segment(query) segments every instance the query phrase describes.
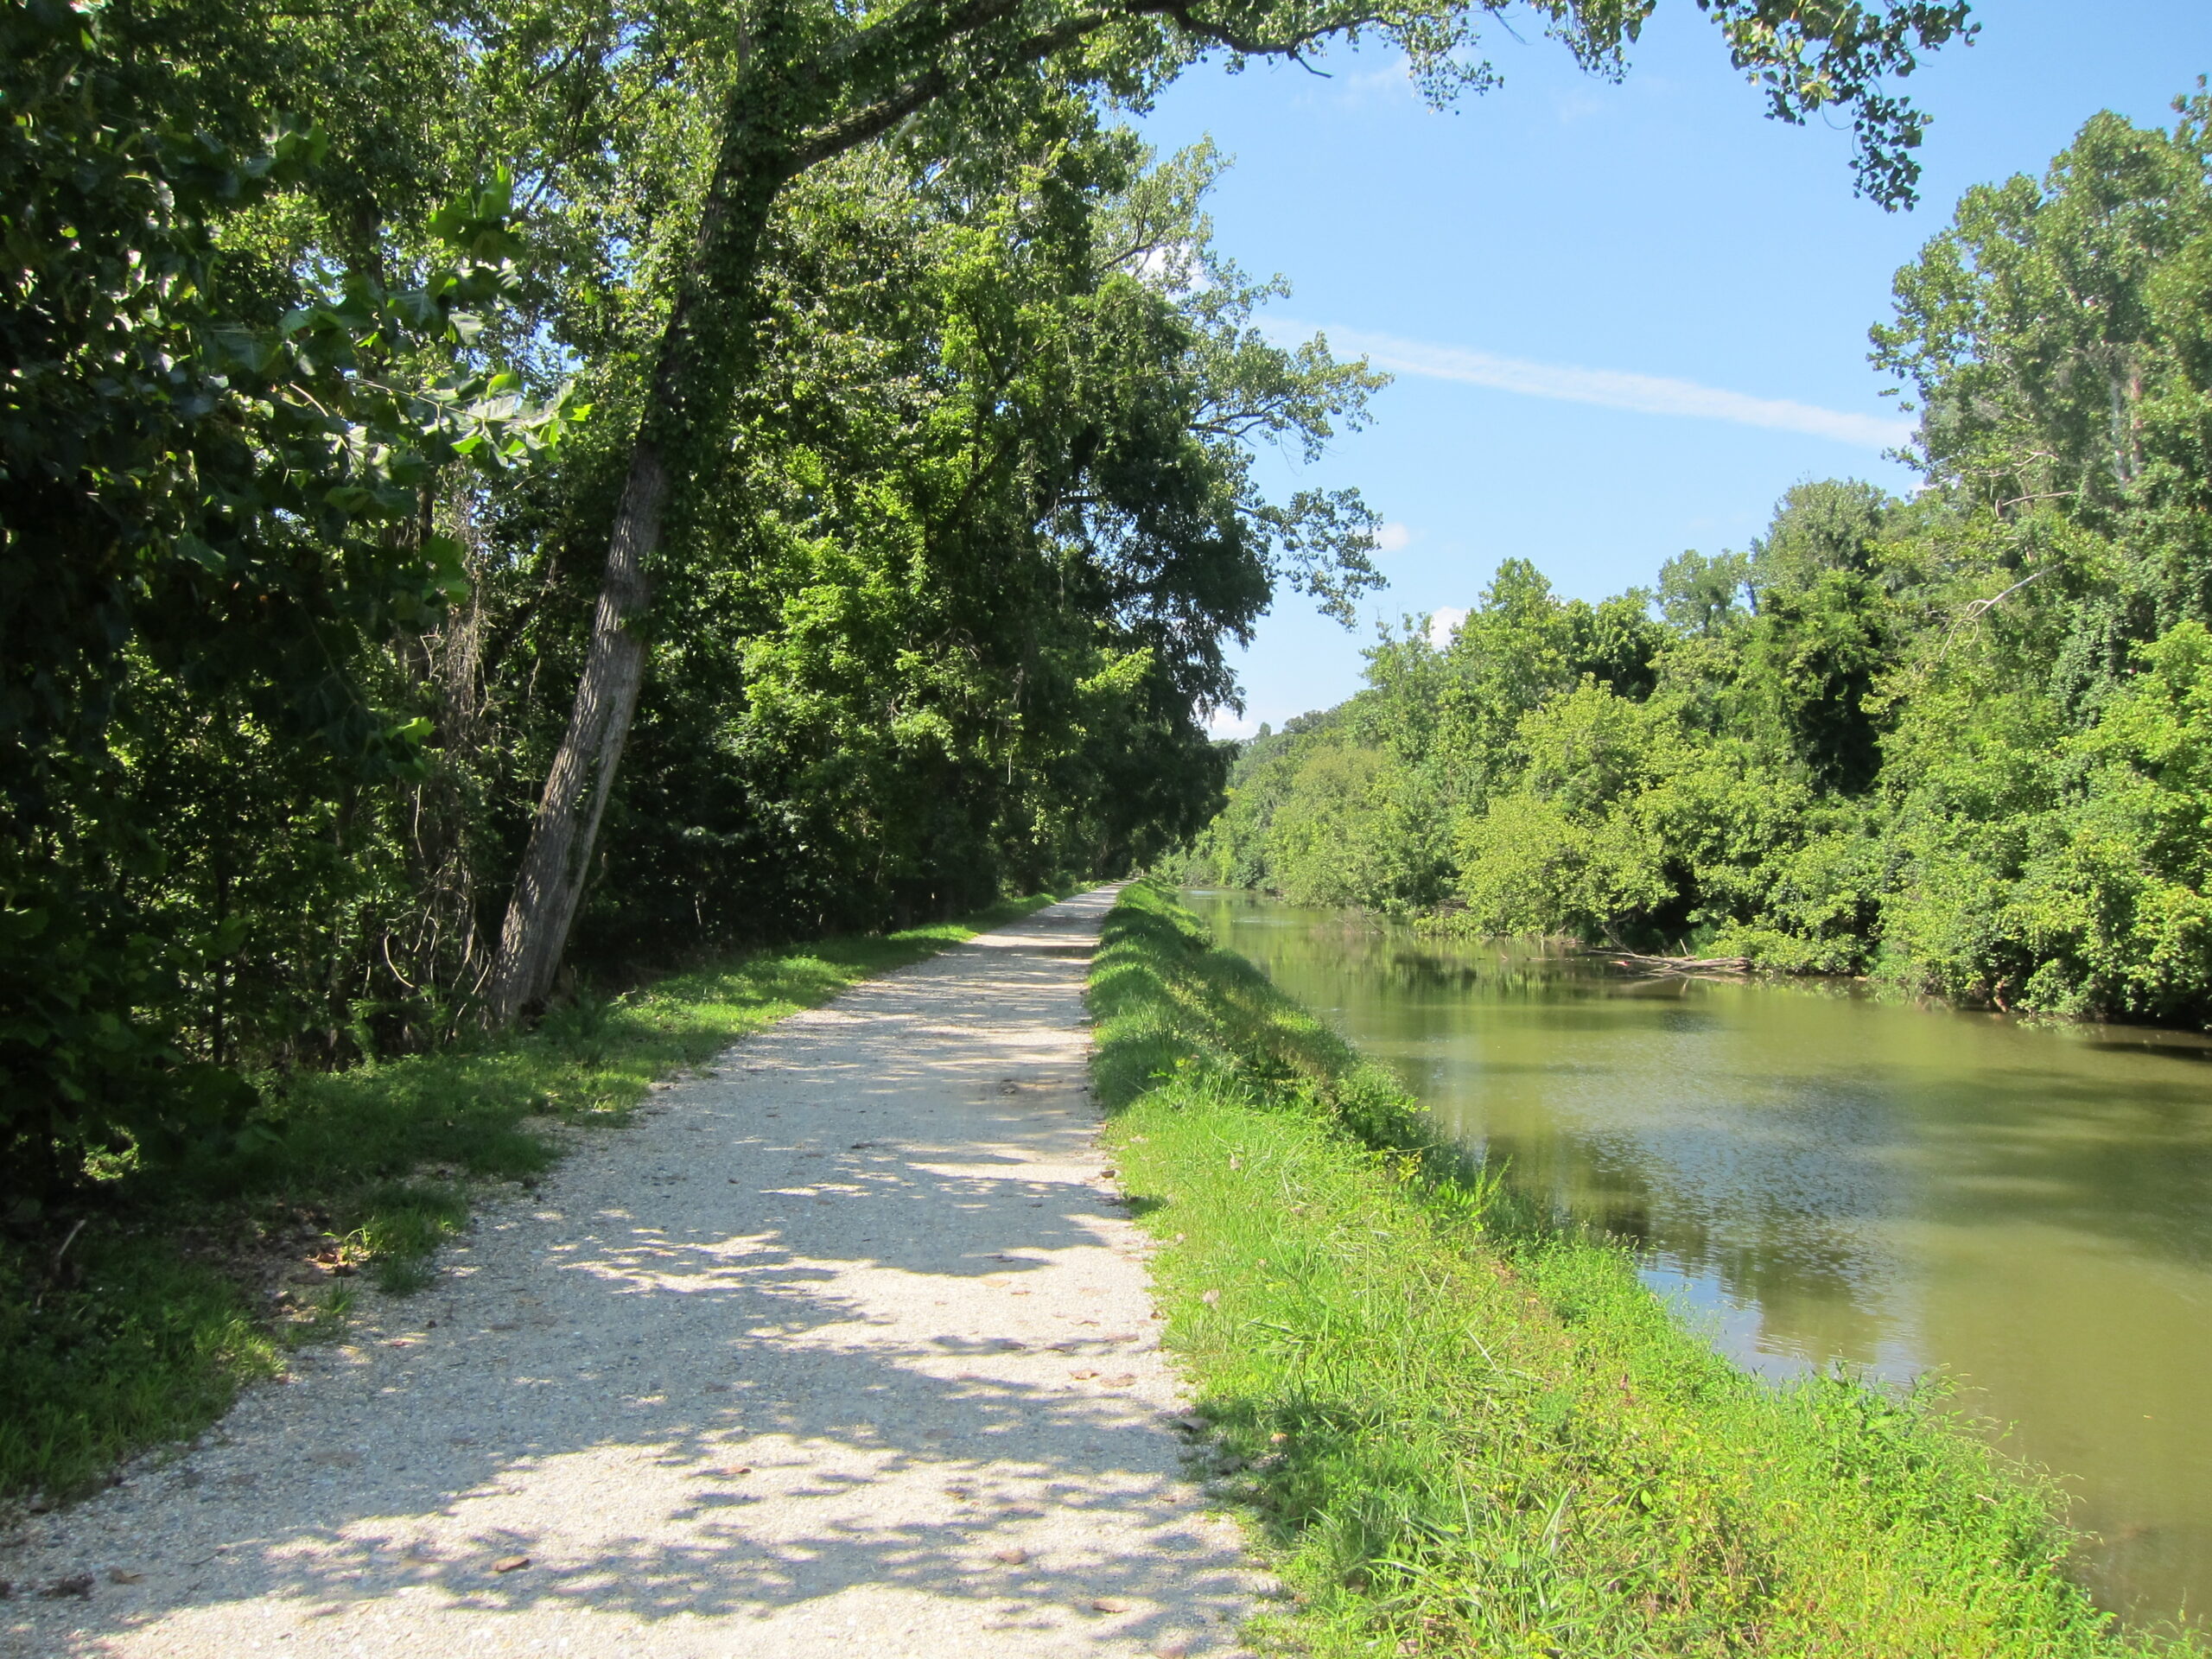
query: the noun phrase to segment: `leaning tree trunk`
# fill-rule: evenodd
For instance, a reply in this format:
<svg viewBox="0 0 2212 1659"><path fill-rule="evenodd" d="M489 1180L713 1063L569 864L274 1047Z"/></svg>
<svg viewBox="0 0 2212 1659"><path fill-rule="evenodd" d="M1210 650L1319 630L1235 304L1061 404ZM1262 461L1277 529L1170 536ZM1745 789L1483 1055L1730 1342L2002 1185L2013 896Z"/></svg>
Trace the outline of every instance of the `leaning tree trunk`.
<svg viewBox="0 0 2212 1659"><path fill-rule="evenodd" d="M969 0L950 9L907 5L813 61L803 57L815 48L784 0L759 0L739 43L740 76L725 107L722 136L690 265L671 312L613 526L592 637L569 728L549 776L505 922L487 1001L492 1020L503 1025L543 1004L554 982L586 882L597 832L642 688L646 655L639 626L650 598L649 571L671 493L688 481L691 459L709 452L702 437L727 418L730 393L749 359L753 280L767 216L782 186L810 167L876 138L946 92L954 79L945 54L950 44L996 24L1015 10L1019 0ZM1043 30L1015 41L995 73L1013 73L1101 25L1104 12L1081 24ZM817 125L856 90L861 104L827 126Z"/></svg>
<svg viewBox="0 0 2212 1659"><path fill-rule="evenodd" d="M647 653L641 625L652 596L649 569L659 549L665 512L693 457L706 452L698 429L727 419L729 397L748 352L752 277L769 210L791 168L778 165L776 137L747 122L734 98L688 272L669 317L613 523L589 644L567 730L549 773L503 926L487 997L489 1020L503 1026L542 1007L553 988L587 881L597 835L643 687Z"/></svg>
<svg viewBox="0 0 2212 1659"><path fill-rule="evenodd" d="M490 1016L501 1026L542 1005L553 986L584 887L600 824L642 690L647 651L639 628L652 598L645 565L658 546L669 485L668 470L657 443L640 435L616 513L590 640L569 722L548 776L503 926L490 989Z"/></svg>

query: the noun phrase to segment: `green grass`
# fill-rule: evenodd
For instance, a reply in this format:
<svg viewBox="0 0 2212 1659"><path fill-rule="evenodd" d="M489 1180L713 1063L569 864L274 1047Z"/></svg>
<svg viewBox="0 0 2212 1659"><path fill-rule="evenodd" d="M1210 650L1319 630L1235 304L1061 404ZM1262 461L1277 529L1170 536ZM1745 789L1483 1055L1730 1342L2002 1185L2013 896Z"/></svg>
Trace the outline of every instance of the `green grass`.
<svg viewBox="0 0 2212 1659"><path fill-rule="evenodd" d="M278 1305L257 1283L271 1264L301 1267L317 1251L389 1291L405 1292L429 1282L436 1247L467 1224L472 1195L487 1182L532 1182L558 1157L557 1142L536 1128L550 1121L618 1125L658 1077L709 1059L741 1037L831 997L859 980L912 963L1052 901L1052 894L1008 901L957 922L746 955L612 999L587 997L550 1014L533 1031L268 1087L252 1152L150 1178L116 1180L57 1263L49 1249L0 1251L0 1494L64 1498L93 1488L132 1452L195 1433L221 1414L243 1382L282 1372L289 1344L340 1330L353 1277L340 1276Z"/></svg>
<svg viewBox="0 0 2212 1659"><path fill-rule="evenodd" d="M1834 1656L1838 1659L2093 1656L2200 1652L2188 1639L2122 1632L2062 1571L2071 1546L2052 1489L1963 1429L1931 1395L1897 1399L1836 1376L1777 1389L1722 1360L1640 1284L1626 1249L1558 1225L1424 1137L1418 1111L1392 1076L1359 1057L1241 958L1218 950L1164 889L1136 887L1113 912L1090 980L1100 1084L1124 1187L1163 1246L1154 1262L1168 1332L1208 1420L1216 1471L1255 1525L1294 1598L1248 1632L1268 1651L1326 1655Z"/></svg>

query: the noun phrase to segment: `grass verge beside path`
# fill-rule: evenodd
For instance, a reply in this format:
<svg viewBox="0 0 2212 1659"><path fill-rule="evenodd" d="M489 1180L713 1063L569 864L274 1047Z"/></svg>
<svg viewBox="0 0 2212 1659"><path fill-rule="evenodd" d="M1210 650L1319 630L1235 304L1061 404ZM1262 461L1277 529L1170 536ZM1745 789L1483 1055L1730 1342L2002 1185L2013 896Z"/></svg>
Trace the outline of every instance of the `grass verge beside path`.
<svg viewBox="0 0 2212 1659"><path fill-rule="evenodd" d="M133 1451L197 1433L226 1408L241 1382L281 1373L288 1345L340 1327L355 1274L401 1293L429 1282L432 1252L467 1222L472 1192L487 1182L533 1182L560 1154L553 1122L620 1124L657 1078L707 1060L747 1033L828 1000L860 980L917 962L1064 895L1006 901L965 919L881 936L843 938L743 955L628 995L555 1009L533 1031L333 1074L301 1076L267 1090L254 1151L201 1166L116 1181L56 1260L50 1249L0 1251L0 1497L54 1501L94 1486Z"/></svg>
<svg viewBox="0 0 2212 1659"><path fill-rule="evenodd" d="M2070 1546L2053 1492L1952 1424L1929 1399L1900 1401L1834 1376L1776 1389L1721 1359L1641 1284L1626 1249L1557 1227L1423 1137L1421 1116L1393 1076L1357 1055L1239 957L1212 948L1201 925L1162 888L1139 885L1113 911L1091 973L1097 1077L1123 1186L1163 1246L1154 1262L1168 1335L1214 1430L1217 1469L1259 1528L1294 1599L1249 1632L1270 1651L1326 1655L1792 1656L1949 1659L2202 1652L2191 1643L2120 1631L2060 1570Z"/></svg>

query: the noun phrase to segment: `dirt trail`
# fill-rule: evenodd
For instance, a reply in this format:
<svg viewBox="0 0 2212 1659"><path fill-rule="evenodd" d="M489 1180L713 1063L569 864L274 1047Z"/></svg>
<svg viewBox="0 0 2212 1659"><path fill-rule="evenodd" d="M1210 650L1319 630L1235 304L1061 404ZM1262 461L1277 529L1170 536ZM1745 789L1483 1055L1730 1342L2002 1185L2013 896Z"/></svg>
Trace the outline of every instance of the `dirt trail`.
<svg viewBox="0 0 2212 1659"><path fill-rule="evenodd" d="M861 988L728 1050L710 1076L664 1089L628 1131L587 1140L532 1198L486 1210L433 1291L371 1307L345 1345L302 1354L292 1385L254 1390L199 1448L67 1514L44 1517L0 1561L17 1595L0 1606L0 1650L17 1654L486 1656L1035 1656L1227 1654L1259 1580L1182 1471L1175 1383L1158 1349L1139 1235L1111 1194L1085 1085L1082 977L1112 892L1102 889ZM89 1573L89 1597L47 1599L38 1587Z"/></svg>

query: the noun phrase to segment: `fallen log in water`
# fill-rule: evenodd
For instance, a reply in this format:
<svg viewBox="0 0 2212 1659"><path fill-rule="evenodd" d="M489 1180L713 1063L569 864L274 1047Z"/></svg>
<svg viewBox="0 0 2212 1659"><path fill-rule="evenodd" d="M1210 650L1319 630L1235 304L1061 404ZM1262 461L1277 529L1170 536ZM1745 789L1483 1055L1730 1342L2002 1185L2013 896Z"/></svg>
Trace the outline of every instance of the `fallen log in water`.
<svg viewBox="0 0 2212 1659"><path fill-rule="evenodd" d="M1661 956L1611 950L1600 953L1615 965L1635 971L1655 974L1744 974L1752 971L1752 960L1744 957L1701 957L1684 956Z"/></svg>

